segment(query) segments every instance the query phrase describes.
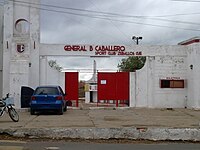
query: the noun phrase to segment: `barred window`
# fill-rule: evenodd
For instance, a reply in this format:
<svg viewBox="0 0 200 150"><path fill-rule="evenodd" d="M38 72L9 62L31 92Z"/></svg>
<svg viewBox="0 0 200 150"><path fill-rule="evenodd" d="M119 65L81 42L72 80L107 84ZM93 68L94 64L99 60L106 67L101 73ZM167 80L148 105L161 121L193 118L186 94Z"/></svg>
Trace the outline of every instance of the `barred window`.
<svg viewBox="0 0 200 150"><path fill-rule="evenodd" d="M160 82L160 87L163 88L184 88L184 80L169 80L161 79Z"/></svg>

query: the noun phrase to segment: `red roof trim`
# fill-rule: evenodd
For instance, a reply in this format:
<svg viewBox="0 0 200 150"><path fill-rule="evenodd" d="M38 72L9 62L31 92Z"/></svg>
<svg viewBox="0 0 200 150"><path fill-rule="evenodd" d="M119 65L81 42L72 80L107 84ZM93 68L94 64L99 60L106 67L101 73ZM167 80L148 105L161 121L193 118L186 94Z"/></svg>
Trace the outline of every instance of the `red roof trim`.
<svg viewBox="0 0 200 150"><path fill-rule="evenodd" d="M179 43L177 44L179 45L189 45L195 43L199 43L200 42L200 38L193 38Z"/></svg>

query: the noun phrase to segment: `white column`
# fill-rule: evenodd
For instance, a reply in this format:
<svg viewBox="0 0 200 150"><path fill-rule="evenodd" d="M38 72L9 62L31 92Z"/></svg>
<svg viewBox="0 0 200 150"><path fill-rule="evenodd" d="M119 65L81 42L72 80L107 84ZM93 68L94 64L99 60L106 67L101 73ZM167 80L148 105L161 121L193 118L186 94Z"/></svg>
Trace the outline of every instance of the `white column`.
<svg viewBox="0 0 200 150"><path fill-rule="evenodd" d="M199 76L200 70L200 63L199 59L200 57L200 53L199 51L200 45L196 46L194 46L194 53L193 62L191 63L193 66L193 78L194 80L193 85L194 89L193 87L194 93L194 108L198 108L199 110L200 106L200 77L199 79L200 74Z"/></svg>
<svg viewBox="0 0 200 150"><path fill-rule="evenodd" d="M86 92L85 93L85 103L90 103L90 92L88 91Z"/></svg>
<svg viewBox="0 0 200 150"><path fill-rule="evenodd" d="M40 80L39 84L42 85L48 84L47 83L47 57L45 56L40 56L40 79L38 80Z"/></svg>
<svg viewBox="0 0 200 150"><path fill-rule="evenodd" d="M13 31L13 2L8 2L4 7L4 17L3 22L4 26L3 31L3 42L4 40L3 47L3 94L1 95L5 96L8 93L10 93L10 60L11 46L13 34L12 35Z"/></svg>
<svg viewBox="0 0 200 150"><path fill-rule="evenodd" d="M3 85L3 13L4 15L3 10L3 6L0 5L0 97L4 96L2 95Z"/></svg>
<svg viewBox="0 0 200 150"><path fill-rule="evenodd" d="M130 76L129 79L130 77L129 82L129 103L130 107L136 107L136 80L135 76L136 78L136 73L134 72L130 72Z"/></svg>
<svg viewBox="0 0 200 150"><path fill-rule="evenodd" d="M146 57L147 69L147 101L148 105L147 106L151 108L156 107L154 106L155 88L154 90L155 84L154 80L155 72L155 56L148 56Z"/></svg>
<svg viewBox="0 0 200 150"><path fill-rule="evenodd" d="M200 68L200 60L199 62L200 53L199 51L200 45L192 45L188 48L187 52L188 56L187 54L187 85L186 85L188 89L187 106L190 108L200 108L200 80L199 76Z"/></svg>

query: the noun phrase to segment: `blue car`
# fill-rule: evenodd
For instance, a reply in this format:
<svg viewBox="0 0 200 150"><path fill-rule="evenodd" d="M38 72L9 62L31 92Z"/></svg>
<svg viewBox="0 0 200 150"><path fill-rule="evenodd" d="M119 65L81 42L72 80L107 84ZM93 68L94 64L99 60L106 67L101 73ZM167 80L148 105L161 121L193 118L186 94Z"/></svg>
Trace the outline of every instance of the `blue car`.
<svg viewBox="0 0 200 150"><path fill-rule="evenodd" d="M30 111L31 115L34 115L36 111L55 111L59 114L62 115L64 111L68 110L67 109L67 105L65 99L64 100L65 95L61 87L59 86L40 86L36 88L31 98L30 107Z"/></svg>

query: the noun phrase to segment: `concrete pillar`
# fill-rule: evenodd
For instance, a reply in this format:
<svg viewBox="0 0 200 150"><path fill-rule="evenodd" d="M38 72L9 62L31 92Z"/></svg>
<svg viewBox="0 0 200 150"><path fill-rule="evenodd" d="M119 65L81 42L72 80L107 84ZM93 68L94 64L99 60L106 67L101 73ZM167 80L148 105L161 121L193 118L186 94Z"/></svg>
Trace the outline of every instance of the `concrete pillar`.
<svg viewBox="0 0 200 150"><path fill-rule="evenodd" d="M0 97L4 96L2 95L3 87L3 5L0 5Z"/></svg>
<svg viewBox="0 0 200 150"><path fill-rule="evenodd" d="M147 106L151 108L155 107L154 106L154 102L155 88L154 90L155 84L155 80L154 82L155 78L155 56L148 56L146 57L147 71L147 104L148 102Z"/></svg>
<svg viewBox="0 0 200 150"><path fill-rule="evenodd" d="M130 107L136 107L136 100L137 102L136 97L136 73L134 72L130 72L130 76L129 85L130 86L129 93L130 96L128 97L130 97L129 100L130 98L129 103Z"/></svg>
<svg viewBox="0 0 200 150"><path fill-rule="evenodd" d="M88 91L86 92L85 93L85 103L90 103L90 92Z"/></svg>
<svg viewBox="0 0 200 150"><path fill-rule="evenodd" d="M38 9L27 6L22 5L18 5L13 1L9 1L5 4L3 13L4 15L4 19L3 23L4 25L3 34L4 32L3 39L3 96L9 92L14 99L17 108L21 107L20 100L21 102L21 86L29 86L34 88L39 85L39 42L40 38L39 34L40 32L39 25L40 19L39 21L40 12ZM40 0L36 0L33 2L39 4ZM24 2L30 2L30 0L21 0ZM19 49L22 45L23 49Z"/></svg>
<svg viewBox="0 0 200 150"><path fill-rule="evenodd" d="M97 91L93 91L93 102L97 102Z"/></svg>
<svg viewBox="0 0 200 150"><path fill-rule="evenodd" d="M31 8L30 11L30 23L31 21L30 30L30 43L31 47L30 56L30 60L29 62L31 63L30 72L29 81L29 85L32 87L37 87L39 84L39 64L40 60L39 59L40 41L40 10L36 8ZM36 3L40 4L40 0L34 0L34 1L35 4ZM33 2L33 1L29 0L31 2Z"/></svg>
<svg viewBox="0 0 200 150"><path fill-rule="evenodd" d="M188 46L187 55L188 53L187 62L187 79L188 77L187 84L188 92L187 103L188 107L193 108L200 108L200 80L199 76L200 68L200 63L199 59L200 57L200 53L199 48L200 50L200 45L196 44L198 45L193 45L189 47Z"/></svg>
<svg viewBox="0 0 200 150"><path fill-rule="evenodd" d="M11 52L12 46L13 30L14 26L13 28L13 2L8 2L4 7L4 17L3 22L4 26L3 31L3 96L4 96L8 93L10 93L10 68Z"/></svg>
<svg viewBox="0 0 200 150"><path fill-rule="evenodd" d="M65 73L63 72L59 72L59 77L58 86L59 84L64 91L65 88Z"/></svg>
<svg viewBox="0 0 200 150"><path fill-rule="evenodd" d="M46 79L47 75L47 57L45 56L40 56L40 72L39 70L40 74L40 79L39 77L40 80L39 85L46 85L47 83L47 77Z"/></svg>

